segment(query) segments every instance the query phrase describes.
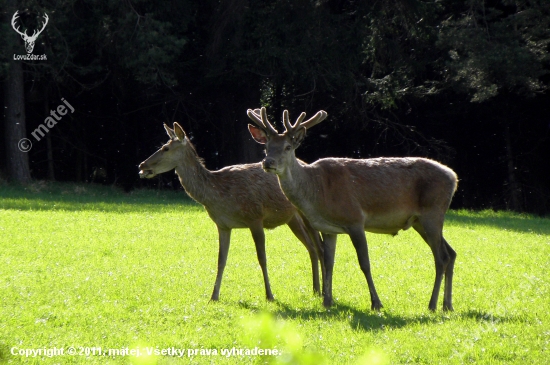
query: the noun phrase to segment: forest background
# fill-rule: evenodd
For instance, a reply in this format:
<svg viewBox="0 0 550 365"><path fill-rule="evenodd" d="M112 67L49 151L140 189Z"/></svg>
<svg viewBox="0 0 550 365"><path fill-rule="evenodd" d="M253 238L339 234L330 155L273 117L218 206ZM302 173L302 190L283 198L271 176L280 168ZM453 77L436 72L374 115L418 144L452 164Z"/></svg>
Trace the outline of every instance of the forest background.
<svg viewBox="0 0 550 365"><path fill-rule="evenodd" d="M38 1L0 0L0 77L3 114L0 124L0 178L23 183L36 179L114 184L129 190L145 186L181 188L172 173L150 181L139 180L137 166L167 140L162 123L181 123L210 170L233 164L261 161L263 148L252 141L247 130L246 109L266 106L271 120L280 125L284 108L295 118L304 110L309 116L321 109L328 112L328 120L311 130L297 156L308 162L327 156L362 158L385 156L422 156L439 160L457 171L460 181L452 208L503 209L547 215L550 211L550 72L550 3L546 0L522 1L503 0L433 1L274 0L268 1L226 0L177 0L157 2L140 0ZM32 55L46 55L46 60L20 60L16 55L26 55L25 44L12 25L29 35L43 27L46 13L49 21L37 39ZM75 109L58 120L39 141L30 136L64 101ZM17 143L27 137L33 146L23 153Z"/></svg>

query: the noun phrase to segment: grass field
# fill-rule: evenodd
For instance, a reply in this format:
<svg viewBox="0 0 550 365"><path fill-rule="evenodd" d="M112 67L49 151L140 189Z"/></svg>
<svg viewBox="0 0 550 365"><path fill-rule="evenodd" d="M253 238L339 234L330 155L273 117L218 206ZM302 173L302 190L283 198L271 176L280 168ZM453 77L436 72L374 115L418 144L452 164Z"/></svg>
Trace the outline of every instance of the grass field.
<svg viewBox="0 0 550 365"><path fill-rule="evenodd" d="M542 364L550 362L550 220L508 213L453 211L448 214L444 234L458 254L455 270L454 313L445 313L440 310L432 314L427 308L435 270L429 248L412 229L395 237L367 234L374 280L385 308L379 313L371 312L367 284L359 269L353 248L347 236L340 236L337 249L333 289L336 304L330 311L323 308L321 299L312 295L308 253L285 226L266 233L268 265L275 303L265 302L263 283L249 230L234 230L219 303L208 303L215 279L217 256L217 231L202 207L188 200L183 192L137 191L127 194L105 187L37 183L26 188L0 185L0 363L61 364L220 364L263 363L326 364L393 364L410 363L433 364ZM257 348L278 352L274 355L257 356Z"/></svg>

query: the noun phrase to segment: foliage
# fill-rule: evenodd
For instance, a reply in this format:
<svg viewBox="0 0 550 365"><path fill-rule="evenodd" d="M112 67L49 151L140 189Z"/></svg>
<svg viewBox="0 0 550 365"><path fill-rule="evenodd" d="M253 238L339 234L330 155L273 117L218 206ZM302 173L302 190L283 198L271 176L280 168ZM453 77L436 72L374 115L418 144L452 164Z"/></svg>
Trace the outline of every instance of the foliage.
<svg viewBox="0 0 550 365"><path fill-rule="evenodd" d="M145 85L163 85L170 89L177 85L178 81L174 71L177 67L182 55L184 47L187 42L187 28L193 12L193 5L185 1L158 4L143 0L132 2L129 9L121 6L119 1L110 1L103 11L102 25L104 29L103 46L112 52L112 57L136 80Z"/></svg>
<svg viewBox="0 0 550 365"><path fill-rule="evenodd" d="M528 96L546 90L547 86L541 81L541 77L549 72L547 68L549 63L548 48L550 41L550 31L546 25L550 17L550 4L544 1L524 2L519 3L504 1L488 7L484 1L469 1L461 17L449 18L441 23L441 32L438 42L440 48L447 51L449 56L446 65L448 69L445 74L447 81L471 96L471 101L482 102L501 93Z"/></svg>
<svg viewBox="0 0 550 365"><path fill-rule="evenodd" d="M442 92L450 88L470 96L470 101L483 102L501 93L528 96L545 91L548 85L541 78L548 73L550 33L546 25L550 17L550 5L544 1L525 2L499 1L488 2L475 0L462 2L439 2L435 4L412 2L415 6L404 12L402 6L386 9L372 18L375 22L369 25L371 36L365 50L368 60L373 66L373 75L378 76L369 78L370 87L365 94L367 102L380 105L384 108L397 108L397 102L413 97L423 97Z"/></svg>
<svg viewBox="0 0 550 365"><path fill-rule="evenodd" d="M259 161L262 153L247 135L245 109L266 105L271 119L280 121L283 109L289 109L292 115L326 109L330 119L311 132L316 136L306 142L301 152L307 162L326 156L364 157L386 155L420 155L445 161L462 176L487 169L483 162L500 168L490 180L479 174L461 184L473 208L509 206L509 190L498 175L508 167L500 159L506 131L500 124L510 127L513 166L522 173L516 180L525 194L543 197L522 204L523 209L544 214L550 210L550 174L523 174L527 171L550 170L543 156L548 153L547 100L550 36L548 26L550 11L548 1L431 1L407 0L366 2L347 0L274 0L255 2L244 0L167 1L158 4L143 0L119 1L112 0L62 1L18 0L22 22L32 28L42 12L50 13L50 22L37 43L35 53L47 54L48 62L25 62L27 130L32 131L43 121L62 96L71 102L76 111L50 131L51 147L37 142L29 154L34 178L53 176L64 181L90 181L94 169L103 168L108 172L107 182L120 184L128 190L151 183L139 181L134 168L165 138L161 123L179 121L189 132L208 166L213 169L232 164ZM498 192L498 198L479 199L469 182L485 181L487 190ZM5 75L10 57L3 44L0 48L0 75ZM482 142L495 132L497 147L488 147L476 157ZM8 20L0 25L1 34L14 36ZM471 137L479 135L480 142L470 143Z"/></svg>

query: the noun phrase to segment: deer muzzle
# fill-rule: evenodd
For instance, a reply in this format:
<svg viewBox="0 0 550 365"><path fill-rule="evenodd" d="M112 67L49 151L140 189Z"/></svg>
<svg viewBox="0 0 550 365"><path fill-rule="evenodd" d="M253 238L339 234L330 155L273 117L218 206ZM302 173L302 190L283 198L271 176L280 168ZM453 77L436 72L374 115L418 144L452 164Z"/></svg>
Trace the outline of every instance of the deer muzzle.
<svg viewBox="0 0 550 365"><path fill-rule="evenodd" d="M155 174L152 169L147 168L147 166L144 162L139 165L139 170L140 168L139 174L140 178L151 178L155 176Z"/></svg>
<svg viewBox="0 0 550 365"><path fill-rule="evenodd" d="M275 159L268 157L266 157L262 162L262 166L265 171L268 172L275 172L277 164L276 163Z"/></svg>

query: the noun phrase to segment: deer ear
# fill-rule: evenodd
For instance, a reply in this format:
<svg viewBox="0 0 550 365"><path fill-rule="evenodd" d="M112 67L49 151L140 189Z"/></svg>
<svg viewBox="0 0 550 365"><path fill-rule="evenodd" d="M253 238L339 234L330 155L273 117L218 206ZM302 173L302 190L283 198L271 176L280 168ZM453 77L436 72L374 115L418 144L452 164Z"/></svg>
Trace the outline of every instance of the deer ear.
<svg viewBox="0 0 550 365"><path fill-rule="evenodd" d="M176 122L174 122L174 132L176 136L181 142L186 143L186 135L182 127Z"/></svg>
<svg viewBox="0 0 550 365"><path fill-rule="evenodd" d="M164 124L164 127L167 133L170 138L171 139L175 139L176 137L175 132L174 134L174 130L169 127L167 126L169 125Z"/></svg>
<svg viewBox="0 0 550 365"><path fill-rule="evenodd" d="M298 148L304 139L306 135L306 128L301 128L297 130L292 134L292 145L294 149Z"/></svg>
<svg viewBox="0 0 550 365"><path fill-rule="evenodd" d="M250 124L248 124L248 129L252 136L255 141L261 144L266 144L267 142L267 136L265 132L259 128Z"/></svg>

